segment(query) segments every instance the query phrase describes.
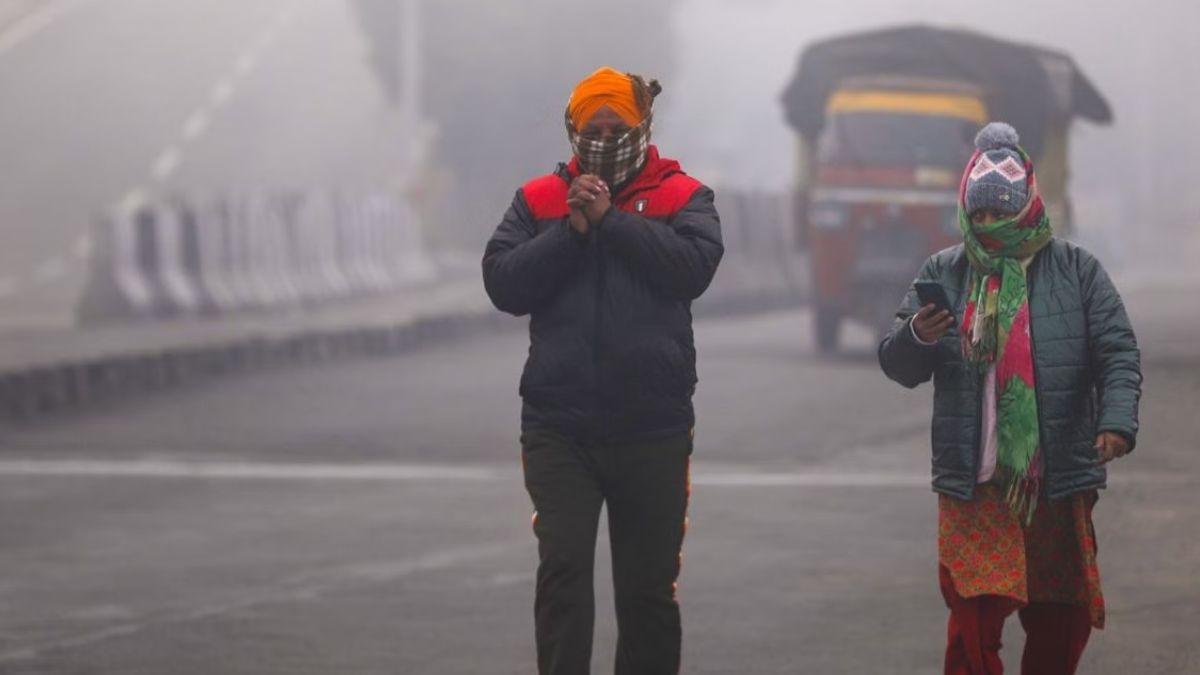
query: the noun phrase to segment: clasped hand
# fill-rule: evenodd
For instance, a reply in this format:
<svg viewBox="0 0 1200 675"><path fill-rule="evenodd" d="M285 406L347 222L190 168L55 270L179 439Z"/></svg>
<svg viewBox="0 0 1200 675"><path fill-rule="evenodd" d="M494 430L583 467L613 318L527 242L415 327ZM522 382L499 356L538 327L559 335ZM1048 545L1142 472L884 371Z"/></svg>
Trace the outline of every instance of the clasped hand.
<svg viewBox="0 0 1200 675"><path fill-rule="evenodd" d="M570 218L571 226L582 234L587 234L591 226L600 220L611 206L611 195L607 183L594 174L584 174L574 179L568 191L567 202L570 212Z"/></svg>

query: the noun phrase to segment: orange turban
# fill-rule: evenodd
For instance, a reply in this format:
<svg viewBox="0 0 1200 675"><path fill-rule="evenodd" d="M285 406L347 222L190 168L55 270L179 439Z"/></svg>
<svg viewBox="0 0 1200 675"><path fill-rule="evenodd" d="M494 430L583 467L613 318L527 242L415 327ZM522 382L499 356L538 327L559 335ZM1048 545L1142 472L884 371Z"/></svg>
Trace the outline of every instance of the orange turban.
<svg viewBox="0 0 1200 675"><path fill-rule="evenodd" d="M580 82L572 93L568 103L568 113L577 131L581 130L599 109L607 105L630 127L637 126L643 119L643 113L638 104L635 96L633 80L630 76L609 67L602 67Z"/></svg>

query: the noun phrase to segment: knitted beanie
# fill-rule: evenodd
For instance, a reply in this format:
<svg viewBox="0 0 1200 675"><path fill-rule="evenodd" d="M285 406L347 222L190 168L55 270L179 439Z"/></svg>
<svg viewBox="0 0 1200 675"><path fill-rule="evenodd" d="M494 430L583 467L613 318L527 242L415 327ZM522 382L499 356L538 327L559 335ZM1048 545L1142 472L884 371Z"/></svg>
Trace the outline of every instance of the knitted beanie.
<svg viewBox="0 0 1200 675"><path fill-rule="evenodd" d="M992 122L983 128L975 137L975 144L980 154L968 177L964 205L967 213L971 214L984 209L991 209L1004 214L1016 214L1024 207L1029 196L1025 162L1018 150L1019 135L1011 125L1001 122Z"/></svg>

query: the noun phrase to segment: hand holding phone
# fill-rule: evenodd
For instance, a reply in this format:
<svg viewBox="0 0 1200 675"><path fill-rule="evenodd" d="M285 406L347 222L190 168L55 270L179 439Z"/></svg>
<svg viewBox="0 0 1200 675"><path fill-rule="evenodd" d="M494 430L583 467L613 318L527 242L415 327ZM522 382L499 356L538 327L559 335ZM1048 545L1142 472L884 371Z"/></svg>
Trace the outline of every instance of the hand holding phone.
<svg viewBox="0 0 1200 675"><path fill-rule="evenodd" d="M918 337L925 342L935 342L945 335L956 322L954 311L943 286L939 282L925 281L918 281L914 284L918 299L923 305L913 318L913 328Z"/></svg>
<svg viewBox="0 0 1200 675"><path fill-rule="evenodd" d="M916 291L918 299L923 307L930 304L934 305L937 311L947 310L953 316L953 308L944 287L939 282L922 280L914 282L914 287Z"/></svg>

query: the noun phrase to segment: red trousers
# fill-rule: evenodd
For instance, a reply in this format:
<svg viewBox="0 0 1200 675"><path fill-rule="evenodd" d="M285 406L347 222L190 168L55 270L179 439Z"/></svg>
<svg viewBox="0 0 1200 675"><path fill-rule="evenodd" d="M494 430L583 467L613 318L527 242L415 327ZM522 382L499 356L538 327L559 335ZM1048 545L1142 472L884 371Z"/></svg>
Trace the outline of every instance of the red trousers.
<svg viewBox="0 0 1200 675"><path fill-rule="evenodd" d="M1055 603L1030 603L1021 609L1016 601L1002 596L986 595L967 599L958 595L948 571L939 565L941 591L950 611L944 669L945 675L1002 675L1003 669L1000 654L1003 624L1008 615L1016 609L1026 634L1026 642L1021 664L1021 675L1073 675L1091 633L1090 617L1086 607Z"/></svg>

